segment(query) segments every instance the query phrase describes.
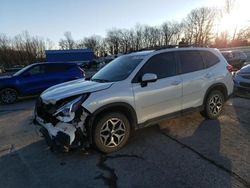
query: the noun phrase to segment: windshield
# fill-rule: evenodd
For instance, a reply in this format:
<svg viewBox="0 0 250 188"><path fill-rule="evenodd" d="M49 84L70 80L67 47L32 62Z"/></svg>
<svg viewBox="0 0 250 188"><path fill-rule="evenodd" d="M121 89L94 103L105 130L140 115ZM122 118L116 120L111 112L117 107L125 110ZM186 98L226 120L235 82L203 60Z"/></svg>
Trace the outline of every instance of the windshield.
<svg viewBox="0 0 250 188"><path fill-rule="evenodd" d="M15 73L14 76L17 76L23 73L24 72L32 66L34 65L29 65L20 70Z"/></svg>
<svg viewBox="0 0 250 188"><path fill-rule="evenodd" d="M142 60L143 60L144 56L137 56L125 55L117 58L111 62L99 71L93 76L91 80L93 81L102 82L109 82L120 81L126 79L132 72Z"/></svg>

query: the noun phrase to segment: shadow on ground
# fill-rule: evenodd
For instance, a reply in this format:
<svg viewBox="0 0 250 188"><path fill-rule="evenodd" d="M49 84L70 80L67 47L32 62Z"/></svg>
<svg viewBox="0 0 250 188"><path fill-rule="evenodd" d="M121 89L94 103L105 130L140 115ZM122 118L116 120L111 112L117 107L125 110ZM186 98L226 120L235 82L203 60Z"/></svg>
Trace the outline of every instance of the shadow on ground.
<svg viewBox="0 0 250 188"><path fill-rule="evenodd" d="M7 155L0 156L0 181L2 187L100 187L122 187L126 188L135 187L225 187L250 187L249 181L250 177L250 166L249 162L250 152L249 148L250 140L249 120L250 106L248 100L238 98L234 98L227 103L225 111L218 120L205 120L197 113L186 116L169 123L166 122L160 125L160 129L156 126L146 128L133 133L129 142L123 149L115 153L107 155L102 154L93 149L88 151L88 153L81 151L74 151L69 153L51 152L46 145L44 140L38 142L39 138L28 139L26 146L22 145L20 149L16 149L12 147L7 148ZM2 125L9 134L8 143L15 138L16 143L21 142L32 132L30 122L31 110L27 111L8 112L3 117L0 113L1 122L8 122L8 118L15 117L13 122L9 125ZM34 101L32 100L25 106L29 109L33 108ZM15 105L7 108L18 107L19 103ZM9 131L16 126L16 130ZM33 136L38 137L34 132Z"/></svg>
<svg viewBox="0 0 250 188"><path fill-rule="evenodd" d="M0 158L0 164L1 168L0 175L1 186L6 187L76 187L80 186L85 187L186 187L231 187L233 179L233 185L242 186L242 182L238 181L230 172L231 164L229 159L220 155L220 140L221 134L219 121L208 122L203 120L195 131L193 135L178 140L170 136L167 130L159 130L157 126L146 128L135 133L131 138L127 146L123 149L115 153L107 155L102 154L90 149L88 154L80 151L67 153L54 153L50 151L42 140L10 153ZM202 150L197 152L197 148Z"/></svg>

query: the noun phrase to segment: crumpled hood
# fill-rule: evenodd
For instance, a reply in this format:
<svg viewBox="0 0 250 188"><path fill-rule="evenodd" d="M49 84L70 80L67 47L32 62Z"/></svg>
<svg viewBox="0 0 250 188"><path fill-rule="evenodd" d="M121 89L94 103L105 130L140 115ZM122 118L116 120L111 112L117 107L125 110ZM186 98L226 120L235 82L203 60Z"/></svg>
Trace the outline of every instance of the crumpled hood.
<svg viewBox="0 0 250 188"><path fill-rule="evenodd" d="M48 104L50 103L54 104L58 101L65 98L81 94L94 92L102 90L109 88L112 84L112 82L108 83L100 83L92 81L87 81L83 79L78 79L76 80L75 80L56 85L51 87L44 91L41 95L43 102Z"/></svg>

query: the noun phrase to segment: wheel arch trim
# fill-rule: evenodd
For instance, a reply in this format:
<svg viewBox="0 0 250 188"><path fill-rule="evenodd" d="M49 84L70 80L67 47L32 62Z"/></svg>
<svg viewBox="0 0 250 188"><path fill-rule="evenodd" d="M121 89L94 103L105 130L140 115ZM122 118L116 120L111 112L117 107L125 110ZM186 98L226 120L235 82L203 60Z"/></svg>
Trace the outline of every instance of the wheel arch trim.
<svg viewBox="0 0 250 188"><path fill-rule="evenodd" d="M90 117L88 118L86 123L87 127L87 130L90 142L92 143L93 141L93 127L96 120L96 118L100 117L103 112L114 112L115 109L122 113L123 113L125 109L127 113L123 115L125 115L127 117L131 124L131 128L134 129L138 129L137 117L136 113L134 109L130 104L123 102L117 102L109 104L103 106L99 108L88 116ZM129 118L128 116L129 114Z"/></svg>
<svg viewBox="0 0 250 188"><path fill-rule="evenodd" d="M217 84L213 84L207 89L203 99L203 103L204 105L208 96L211 91L217 88L217 89L221 91L225 98L226 101L228 98L228 91L226 85L222 83L215 83Z"/></svg>

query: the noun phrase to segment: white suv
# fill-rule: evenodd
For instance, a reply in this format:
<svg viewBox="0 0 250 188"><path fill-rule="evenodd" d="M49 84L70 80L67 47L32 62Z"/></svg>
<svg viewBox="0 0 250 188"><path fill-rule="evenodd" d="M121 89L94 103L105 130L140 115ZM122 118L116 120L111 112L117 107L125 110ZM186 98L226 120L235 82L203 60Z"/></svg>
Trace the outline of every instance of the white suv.
<svg viewBox="0 0 250 188"><path fill-rule="evenodd" d="M201 48L173 48L171 49L166 49L136 52L118 57L98 72L89 80L80 79L53 86L42 93L36 105L35 116L35 122L42 126L41 131L51 147L60 146L67 150L73 147L85 147L92 143L101 151L107 153L115 151L124 146L128 139L131 131L143 127L154 124L166 118L173 118L187 112L200 111L203 116L210 119L215 119L220 115L225 101L233 93L233 80L230 72L231 67L217 49Z"/></svg>

